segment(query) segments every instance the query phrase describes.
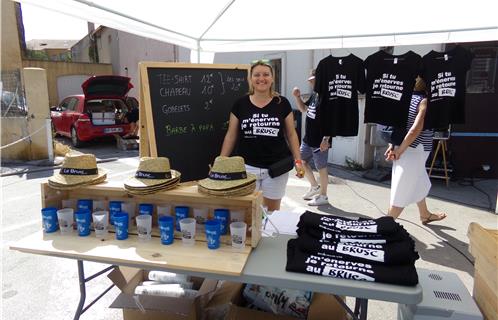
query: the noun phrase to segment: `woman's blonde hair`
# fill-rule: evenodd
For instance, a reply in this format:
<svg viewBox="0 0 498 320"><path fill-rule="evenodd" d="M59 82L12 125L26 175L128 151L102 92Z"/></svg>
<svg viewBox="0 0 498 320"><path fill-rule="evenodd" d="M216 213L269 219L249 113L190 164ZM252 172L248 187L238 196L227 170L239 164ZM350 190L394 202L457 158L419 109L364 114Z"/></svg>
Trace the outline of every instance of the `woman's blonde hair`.
<svg viewBox="0 0 498 320"><path fill-rule="evenodd" d="M252 86L251 79L253 73L253 69L257 66L264 66L269 68L273 79L274 75L274 71L273 68L270 63L264 60L258 60L254 62L251 65L249 76L249 90L248 94L253 96L254 92L254 87ZM274 97L279 97L279 101L280 99L280 94L274 90L274 81L272 81L272 84L269 90L269 96L273 98Z"/></svg>

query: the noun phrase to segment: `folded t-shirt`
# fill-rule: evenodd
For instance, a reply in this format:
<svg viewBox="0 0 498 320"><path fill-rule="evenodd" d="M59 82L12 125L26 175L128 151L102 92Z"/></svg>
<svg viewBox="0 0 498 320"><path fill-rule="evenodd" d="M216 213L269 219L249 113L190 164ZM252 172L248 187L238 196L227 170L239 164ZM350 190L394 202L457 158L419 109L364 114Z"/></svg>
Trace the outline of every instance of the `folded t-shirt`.
<svg viewBox="0 0 498 320"><path fill-rule="evenodd" d="M404 241L390 242L385 244L377 243L340 242L331 242L315 239L307 234L303 234L298 237L296 243L300 250L307 253L335 258L345 258L351 261L361 261L373 263L381 263L387 265L413 264L419 257L414 248L414 242L411 238Z"/></svg>
<svg viewBox="0 0 498 320"><path fill-rule="evenodd" d="M414 264L390 266L379 264L373 264L348 260L346 256L339 259L306 253L299 250L296 239L292 239L288 241L287 252L287 259L286 270L288 271L325 276L345 279L385 283L408 286L415 286L418 282L418 276Z"/></svg>
<svg viewBox="0 0 498 320"><path fill-rule="evenodd" d="M310 236L319 240L323 240L331 242L346 242L369 243L385 243L397 241L404 241L411 238L408 233L401 225L396 233L387 234L369 233L344 233L331 231L318 228L299 226L296 232L300 236L303 234L307 234Z"/></svg>

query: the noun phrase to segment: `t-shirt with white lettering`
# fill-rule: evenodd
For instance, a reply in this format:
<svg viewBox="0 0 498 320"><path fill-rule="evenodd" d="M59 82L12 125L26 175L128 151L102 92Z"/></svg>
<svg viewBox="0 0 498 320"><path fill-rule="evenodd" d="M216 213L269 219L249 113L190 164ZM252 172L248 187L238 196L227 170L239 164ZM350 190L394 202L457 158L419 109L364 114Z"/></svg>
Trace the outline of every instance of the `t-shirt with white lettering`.
<svg viewBox="0 0 498 320"><path fill-rule="evenodd" d="M428 105L424 123L424 128L447 129L450 124L461 124L465 122L465 102L466 80L466 73L470 69L472 58L472 53L460 46L456 47L446 52L437 52L433 50L423 57L424 70L423 77L426 82L428 94Z"/></svg>
<svg viewBox="0 0 498 320"><path fill-rule="evenodd" d="M317 93L313 92L309 98L304 104L307 105L305 125L305 134L303 140L307 145L314 148L318 148L322 140L319 121L317 114L318 111L319 97Z"/></svg>
<svg viewBox="0 0 498 320"><path fill-rule="evenodd" d="M356 136L358 132L358 92L365 93L365 72L363 61L353 54L344 57L335 57L330 55L321 60L318 65L316 71L315 90L320 96L319 118L321 126L322 136Z"/></svg>
<svg viewBox="0 0 498 320"><path fill-rule="evenodd" d="M364 123L375 123L390 126L405 128L408 117L408 112L416 77L422 73L422 58L411 50L401 55L392 55L383 51L379 51L367 57L365 61L365 67L367 72L366 79L366 102L364 116Z"/></svg>
<svg viewBox="0 0 498 320"><path fill-rule="evenodd" d="M250 100L248 94L235 102L232 108L232 114L239 119L239 125L238 144L236 153L244 158L246 164L256 167L263 168L268 168L270 165L291 155L288 145L285 138L285 118L292 112L292 108L288 100L282 96L273 98L267 105L262 108L255 106Z"/></svg>

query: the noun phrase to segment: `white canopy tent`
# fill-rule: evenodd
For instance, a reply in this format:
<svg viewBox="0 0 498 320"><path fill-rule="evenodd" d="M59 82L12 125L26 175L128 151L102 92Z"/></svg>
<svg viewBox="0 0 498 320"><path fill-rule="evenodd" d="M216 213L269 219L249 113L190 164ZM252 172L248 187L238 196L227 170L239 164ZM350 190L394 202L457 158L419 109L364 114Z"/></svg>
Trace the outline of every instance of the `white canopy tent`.
<svg viewBox="0 0 498 320"><path fill-rule="evenodd" d="M451 0L420 0L409 3L397 0L380 0L376 1L358 0L337 1L317 0L300 1L296 0L181 0L177 1L137 0L15 0L121 30L174 44L200 52L228 52L338 48L347 48L457 42L498 40L498 21L496 17L498 2L494 0L455 1Z"/></svg>

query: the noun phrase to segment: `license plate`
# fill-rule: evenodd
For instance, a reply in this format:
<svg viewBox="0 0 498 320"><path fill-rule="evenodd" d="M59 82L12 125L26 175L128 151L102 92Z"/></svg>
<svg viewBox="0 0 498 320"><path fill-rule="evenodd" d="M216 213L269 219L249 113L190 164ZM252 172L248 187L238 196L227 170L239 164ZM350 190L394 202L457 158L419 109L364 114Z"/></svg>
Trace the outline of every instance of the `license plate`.
<svg viewBox="0 0 498 320"><path fill-rule="evenodd" d="M115 128L104 128L104 133L119 133L123 131L123 128L117 127Z"/></svg>

